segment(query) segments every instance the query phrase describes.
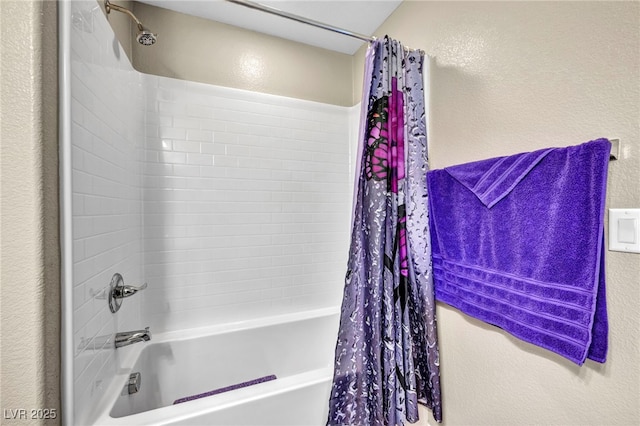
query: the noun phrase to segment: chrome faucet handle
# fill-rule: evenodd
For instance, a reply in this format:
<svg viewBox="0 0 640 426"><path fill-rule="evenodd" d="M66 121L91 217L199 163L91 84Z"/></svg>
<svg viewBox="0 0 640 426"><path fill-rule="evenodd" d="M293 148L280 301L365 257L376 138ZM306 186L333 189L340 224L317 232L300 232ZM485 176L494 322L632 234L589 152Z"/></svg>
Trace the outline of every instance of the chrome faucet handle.
<svg viewBox="0 0 640 426"><path fill-rule="evenodd" d="M138 287L126 285L124 284L124 280L121 274L115 273L112 278L110 284L108 294L108 302L111 313L116 313L119 309L122 303L122 299L133 295L138 292L147 288L147 282Z"/></svg>
<svg viewBox="0 0 640 426"><path fill-rule="evenodd" d="M113 297L118 298L123 298L131 296L138 292L147 288L147 283L142 284L144 285L138 287L127 285L120 286L114 288L113 293Z"/></svg>

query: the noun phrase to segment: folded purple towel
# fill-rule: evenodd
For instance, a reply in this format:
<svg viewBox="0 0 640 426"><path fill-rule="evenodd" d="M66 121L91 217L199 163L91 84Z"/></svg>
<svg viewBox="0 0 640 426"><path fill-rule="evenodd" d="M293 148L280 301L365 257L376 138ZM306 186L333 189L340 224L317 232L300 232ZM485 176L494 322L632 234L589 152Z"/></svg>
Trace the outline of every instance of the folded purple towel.
<svg viewBox="0 0 640 426"><path fill-rule="evenodd" d="M274 375L270 375L248 381L225 387L220 388L207 392L178 399L173 402L173 405L218 394L242 388L265 382L275 380L277 377Z"/></svg>
<svg viewBox="0 0 640 426"><path fill-rule="evenodd" d="M427 176L429 195L433 265L436 298L474 317L502 328L518 338L553 351L580 365L588 358L601 362L606 360L608 327L605 294L603 223L607 172L610 148L609 140L599 139L581 145L564 148L554 148L465 164L429 172Z"/></svg>

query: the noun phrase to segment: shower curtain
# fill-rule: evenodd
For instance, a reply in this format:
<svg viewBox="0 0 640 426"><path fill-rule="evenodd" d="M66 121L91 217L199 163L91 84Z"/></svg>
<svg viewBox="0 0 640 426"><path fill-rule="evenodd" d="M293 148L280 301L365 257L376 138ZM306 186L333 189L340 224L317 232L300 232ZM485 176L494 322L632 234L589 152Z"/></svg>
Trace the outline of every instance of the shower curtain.
<svg viewBox="0 0 640 426"><path fill-rule="evenodd" d="M401 425L418 421L418 402L428 406L437 421L441 421L439 366L434 295L431 268L426 186L427 156L423 76L424 52L406 49L398 42L386 37L372 43L367 51L356 177L351 241L335 358L334 376L329 405L328 425Z"/></svg>

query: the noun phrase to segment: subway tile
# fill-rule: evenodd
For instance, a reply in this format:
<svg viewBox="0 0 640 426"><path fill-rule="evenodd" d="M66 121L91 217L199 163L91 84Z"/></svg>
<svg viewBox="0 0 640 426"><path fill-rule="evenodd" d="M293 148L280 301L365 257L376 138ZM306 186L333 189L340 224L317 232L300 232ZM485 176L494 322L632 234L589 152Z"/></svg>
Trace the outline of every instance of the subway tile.
<svg viewBox="0 0 640 426"><path fill-rule="evenodd" d="M164 139L157 137L148 137L146 140L146 150L167 151L173 151L173 141L170 139Z"/></svg>
<svg viewBox="0 0 640 426"><path fill-rule="evenodd" d="M188 104L186 108L186 115L190 117L202 118L207 119L213 118L213 108L208 106L192 104Z"/></svg>
<svg viewBox="0 0 640 426"><path fill-rule="evenodd" d="M198 121L200 122L200 129L205 130L216 132L225 132L227 123L225 120L215 119L204 119L200 118Z"/></svg>
<svg viewBox="0 0 640 426"><path fill-rule="evenodd" d="M226 154L231 156L246 157L250 157L252 154L252 148L247 146L239 145L227 145Z"/></svg>
<svg viewBox="0 0 640 426"><path fill-rule="evenodd" d="M217 143L207 142L200 142L200 153L204 154L225 155L226 153L226 145L216 142Z"/></svg>
<svg viewBox="0 0 640 426"><path fill-rule="evenodd" d="M81 264L77 278L84 278L85 294L103 289L116 269L131 277L142 274L143 267L158 287L139 300L131 300L118 318L125 322L113 319L104 300L95 299L78 307L80 319L90 321L81 333L95 335L143 318L156 332L245 318L339 302L343 280L343 268L351 210L347 109L155 76L142 76L145 94L131 69L118 70L112 77L105 65L83 66L77 77L83 85L73 100L76 140L74 156L76 201L82 200L74 218L74 249L80 262L93 261L93 269ZM89 393L82 401L91 407L101 390L101 384L115 368L113 350L94 355L85 350L86 358L77 358L81 388ZM77 34L84 39L76 45L87 56L95 49L104 53L100 59L120 66L120 61L109 57L111 36ZM122 105L122 98L139 101L139 106ZM92 93L97 80L106 82ZM135 304L141 308L142 316L135 314ZM76 300L82 299L82 292L78 287ZM106 43L97 49L95 43Z"/></svg>
<svg viewBox="0 0 640 426"><path fill-rule="evenodd" d="M166 116L169 120L167 126L176 127L184 129L200 129L200 120L196 118L185 117L173 114Z"/></svg>
<svg viewBox="0 0 640 426"><path fill-rule="evenodd" d="M142 167L142 171L145 175L154 176L172 176L174 167L172 164L163 164L149 163L145 163Z"/></svg>
<svg viewBox="0 0 640 426"><path fill-rule="evenodd" d="M173 150L175 151L193 153L199 153L201 149L200 142L194 141L173 141Z"/></svg>
<svg viewBox="0 0 640 426"><path fill-rule="evenodd" d="M214 165L218 167L227 168L235 168L239 167L239 159L240 158L227 155L219 155L221 156L216 156L214 160Z"/></svg>
<svg viewBox="0 0 640 426"><path fill-rule="evenodd" d="M180 115L187 115L187 106L186 104L168 101L156 101L158 108L159 113L163 114Z"/></svg>
<svg viewBox="0 0 640 426"><path fill-rule="evenodd" d="M187 157L185 153L179 152L172 152L164 151L160 152L158 158L161 163L170 164L186 164Z"/></svg>
<svg viewBox="0 0 640 426"><path fill-rule="evenodd" d="M269 139L265 137L251 134L238 134L237 141L238 144L252 147L262 145L264 141ZM277 144L273 143L274 147Z"/></svg>
<svg viewBox="0 0 640 426"><path fill-rule="evenodd" d="M191 165L208 166L213 166L214 162L214 156L209 154L189 153L187 155L187 163Z"/></svg>
<svg viewBox="0 0 640 426"><path fill-rule="evenodd" d="M209 166L203 166L199 167L199 172L200 176L204 177L215 178L225 177L230 169L229 168L221 167L218 163L220 158L215 155L213 160L215 167Z"/></svg>
<svg viewBox="0 0 640 426"><path fill-rule="evenodd" d="M159 160L158 152L156 151L145 151L144 154L144 159L146 162L150 162L157 163Z"/></svg>
<svg viewBox="0 0 640 426"><path fill-rule="evenodd" d="M140 222L140 199L142 194L139 187L142 168L139 148L145 132L152 133L145 125L143 109L152 107L153 102L144 102L136 72L123 61L110 57L112 34L95 32L112 31L101 13L91 15L104 25L96 25L94 33L75 32L73 44L83 50L72 63L72 111L73 193L75 215L73 219L73 237L74 267L72 273L74 285L74 343L87 342L114 319L108 311L106 299L94 299L93 291L107 285L114 268L122 267L128 258L135 258L135 252L141 252L142 236L136 229ZM80 420L86 413L82 411L96 404L104 390L97 382L105 383L113 369L109 363L112 359L99 351L85 350L76 355L75 378L77 385L76 394L84 397L75 401ZM89 1L84 3L91 10L95 10ZM92 394L82 393L91 388Z"/></svg>
<svg viewBox="0 0 640 426"><path fill-rule="evenodd" d="M273 169L277 170L283 168L283 161L279 159L270 159L247 157L238 157L238 163L239 167L243 168L264 169L273 170Z"/></svg>
<svg viewBox="0 0 640 426"><path fill-rule="evenodd" d="M190 141L214 142L214 133L210 130L200 130L191 128L187 130L186 139Z"/></svg>
<svg viewBox="0 0 640 426"><path fill-rule="evenodd" d="M200 176L200 168L196 166L190 165L181 165L177 164L172 166L172 172L174 176L179 177L196 177Z"/></svg>
<svg viewBox="0 0 640 426"><path fill-rule="evenodd" d="M158 134L160 138L165 139L171 139L186 140L186 129L181 128L169 127L160 127Z"/></svg>
<svg viewBox="0 0 640 426"><path fill-rule="evenodd" d="M215 139L215 143L222 144L233 144L238 143L238 142L241 136L236 133L230 132L224 131L226 132L216 132L214 137Z"/></svg>

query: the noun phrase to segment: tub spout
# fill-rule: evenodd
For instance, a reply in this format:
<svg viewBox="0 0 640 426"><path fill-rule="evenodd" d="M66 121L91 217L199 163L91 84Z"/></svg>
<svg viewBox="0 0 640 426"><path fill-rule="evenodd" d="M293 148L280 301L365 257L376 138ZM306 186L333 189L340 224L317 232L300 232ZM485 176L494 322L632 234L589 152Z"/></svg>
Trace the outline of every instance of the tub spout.
<svg viewBox="0 0 640 426"><path fill-rule="evenodd" d="M134 343L142 342L151 340L151 333L148 326L143 330L139 330L128 332L124 332L116 333L115 340L115 347L117 348L130 345Z"/></svg>

